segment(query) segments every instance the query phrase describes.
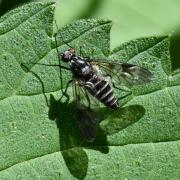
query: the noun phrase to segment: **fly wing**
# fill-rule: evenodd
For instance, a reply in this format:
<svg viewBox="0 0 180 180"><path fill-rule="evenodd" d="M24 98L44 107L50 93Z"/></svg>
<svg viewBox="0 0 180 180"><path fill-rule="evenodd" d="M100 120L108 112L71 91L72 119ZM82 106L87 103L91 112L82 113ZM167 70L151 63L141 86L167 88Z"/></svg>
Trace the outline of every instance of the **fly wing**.
<svg viewBox="0 0 180 180"><path fill-rule="evenodd" d="M91 61L91 62L94 67L98 66L104 76L110 76L114 83L118 85L124 85L128 87L132 87L130 86L135 85L146 83L148 83L153 79L153 75L148 69L132 64L124 63L120 63L112 61L93 61L95 60Z"/></svg>
<svg viewBox="0 0 180 180"><path fill-rule="evenodd" d="M93 142L97 134L97 131L99 123L99 116L97 107L99 103L98 102L95 98L90 95L84 87L82 83L78 80L74 80L74 87L73 85L74 90L73 90L75 98L76 106L76 116L78 125L82 135L88 142Z"/></svg>

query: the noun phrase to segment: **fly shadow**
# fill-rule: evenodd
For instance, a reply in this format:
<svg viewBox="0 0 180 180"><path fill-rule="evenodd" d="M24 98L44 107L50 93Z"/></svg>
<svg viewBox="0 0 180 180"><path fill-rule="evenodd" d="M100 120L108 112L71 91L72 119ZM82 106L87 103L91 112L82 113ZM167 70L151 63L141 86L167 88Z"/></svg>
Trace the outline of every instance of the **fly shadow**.
<svg viewBox="0 0 180 180"><path fill-rule="evenodd" d="M50 97L50 101L49 118L56 121L57 127L59 130L59 134L60 148L62 155L69 170L73 176L79 179L83 179L86 175L88 166L88 157L84 149L91 149L99 151L102 153L107 154L109 151L107 137L107 135L111 135L118 132L127 127L138 121L144 114L146 110L142 106L138 105L134 105L125 107L118 110L111 110L107 108L100 108L100 120L101 122L98 128L98 133L96 138L94 142L87 142L83 139L81 135L78 127L76 121L73 110L75 106L74 102L71 103L58 101L57 102L52 94Z"/></svg>
<svg viewBox="0 0 180 180"><path fill-rule="evenodd" d="M46 96L43 82L39 76L34 72L29 70L25 65L21 64L21 65L26 71L31 73L38 79L41 84L42 88L42 92L46 101L47 105L49 109L48 115L50 120L52 120L56 122L59 133L59 138L60 150L68 169L73 176L79 179L84 179L86 175L88 166L88 157L84 149L91 149L99 151L102 153L106 154L109 152L107 136L117 133L136 122L145 114L145 110L142 106L138 105L133 105L121 108L117 110L113 110L106 108L100 108L100 125L98 128L98 133L96 138L94 142L89 143L84 140L81 135L78 127L76 122L75 113L72 109L75 109L75 103L73 102L69 103L67 97L67 101L63 102L60 100L56 100L51 93L50 98Z"/></svg>
<svg viewBox="0 0 180 180"><path fill-rule="evenodd" d="M75 106L74 102L71 103L58 101L56 101L52 94L50 97L50 102L49 117L51 120L55 120L57 127L59 130L59 132L60 150L67 166L69 170L73 176L79 179L83 179L86 175L88 166L88 157L86 153L83 149L86 148L85 144L93 147L93 143L85 143L85 142L81 135L77 124L74 115L75 114L73 110ZM101 139L101 144L103 144L105 148L101 149L98 150L102 152L103 153L108 153L108 149L106 136L104 132L100 129L99 128L98 135Z"/></svg>
<svg viewBox="0 0 180 180"><path fill-rule="evenodd" d="M35 72L31 71L29 67L22 63L21 62L21 66L23 70L27 73L31 73L37 78L41 85L42 89L42 93L45 99L47 106L49 107L48 97L46 96L45 91L45 87L43 81L41 79Z"/></svg>

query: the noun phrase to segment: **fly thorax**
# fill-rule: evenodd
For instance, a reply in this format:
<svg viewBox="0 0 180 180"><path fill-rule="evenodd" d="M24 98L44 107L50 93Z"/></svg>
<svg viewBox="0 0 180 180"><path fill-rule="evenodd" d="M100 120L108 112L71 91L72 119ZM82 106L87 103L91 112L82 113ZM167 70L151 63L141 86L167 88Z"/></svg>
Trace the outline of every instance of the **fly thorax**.
<svg viewBox="0 0 180 180"><path fill-rule="evenodd" d="M85 78L92 74L92 67L90 63L84 60L79 58L80 57L77 57L73 58L70 62L70 66L71 70L73 73L75 77L81 78Z"/></svg>

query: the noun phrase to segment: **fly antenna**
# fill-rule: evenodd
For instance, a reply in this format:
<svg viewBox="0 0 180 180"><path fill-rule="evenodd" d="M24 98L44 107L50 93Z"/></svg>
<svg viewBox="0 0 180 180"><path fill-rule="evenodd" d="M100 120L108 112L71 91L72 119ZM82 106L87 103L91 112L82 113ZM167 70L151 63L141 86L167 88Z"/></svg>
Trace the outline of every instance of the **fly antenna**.
<svg viewBox="0 0 180 180"><path fill-rule="evenodd" d="M58 27L56 20L55 19L56 31L56 32L54 36L55 37L56 49L59 63L59 66L61 66L61 60L60 55L58 49L57 37ZM59 71L61 86L61 90L63 94L63 85L62 74L62 70L60 67Z"/></svg>
<svg viewBox="0 0 180 180"><path fill-rule="evenodd" d="M71 69L69 68L61 65L55 64L50 64L36 63L21 63L20 65L24 67L26 65L40 65L47 66L60 67L61 68L69 71Z"/></svg>
<svg viewBox="0 0 180 180"><path fill-rule="evenodd" d="M55 19L55 23L57 31L56 30L55 36L56 44L57 46L57 39L56 35L57 37L58 26L56 21ZM69 44L65 42L63 37L61 33L60 34L61 38L63 43L67 45L68 47L73 48L73 47L69 45Z"/></svg>
<svg viewBox="0 0 180 180"><path fill-rule="evenodd" d="M58 47L57 38L58 26L56 20L54 20L55 22L56 29L56 33L54 34L56 46L57 56L58 56L59 66L60 67L59 71L61 86L61 90L63 95L63 85L62 72L62 68L61 67L63 67L61 63L60 52L59 54ZM70 47L71 48L72 48L69 44L65 42L63 38L61 32L60 34L61 38L63 43ZM68 69L70 70L69 67Z"/></svg>

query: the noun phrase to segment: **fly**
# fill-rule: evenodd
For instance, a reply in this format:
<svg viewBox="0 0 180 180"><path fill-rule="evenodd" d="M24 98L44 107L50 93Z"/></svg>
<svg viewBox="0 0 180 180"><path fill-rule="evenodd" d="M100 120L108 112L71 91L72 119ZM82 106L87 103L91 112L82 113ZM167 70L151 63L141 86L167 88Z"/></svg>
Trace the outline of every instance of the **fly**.
<svg viewBox="0 0 180 180"><path fill-rule="evenodd" d="M67 70L72 73L72 79L68 83L63 94L66 94L69 84L72 83L73 90L76 106L75 105L77 123L82 135L86 141L91 142L95 140L97 133L99 123L98 110L99 103L103 104L107 107L115 110L119 108L119 102L118 98L114 95L114 89L121 89L120 86L130 87L134 85L149 83L153 77L152 73L147 69L134 64L122 63L106 60L95 60L90 58L77 55L74 48L64 42L70 48L62 53L61 59L59 57L59 52L58 51L59 64L61 60L69 64L69 67L62 66L61 64L57 65L53 65L41 64L39 65L56 66ZM56 37L55 35L56 46L58 47Z"/></svg>
<svg viewBox="0 0 180 180"><path fill-rule="evenodd" d="M116 85L123 85L127 87L131 87L133 85L148 83L152 80L153 76L151 72L147 69L140 67L136 65L125 63L120 63L112 61L96 60L86 57L79 56L75 53L75 49L71 47L63 53L61 59L69 64L69 69L72 74L72 79L67 85L65 92L66 93L69 83L73 83L73 90L75 98L76 106L76 116L79 127L83 136L88 142L93 142L97 134L98 124L99 126L99 121L96 109L93 109L93 107L97 107L99 103L103 103L107 107L113 109L118 109L119 105L118 98L114 94L114 89L119 87ZM110 81L106 79L109 77Z"/></svg>
<svg viewBox="0 0 180 180"><path fill-rule="evenodd" d="M93 66L93 62L91 62L89 58L85 58L80 56L75 55L75 50L72 48L63 53L62 57L62 61L69 62L69 66L73 76L73 81L77 81L74 83L77 84L85 89L85 94L89 94L94 97L108 107L115 109L119 107L118 101L114 94L113 90L110 85L105 79L98 69Z"/></svg>

